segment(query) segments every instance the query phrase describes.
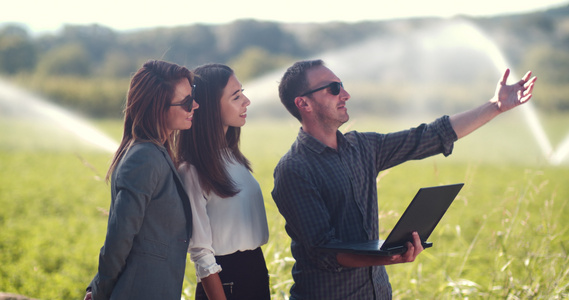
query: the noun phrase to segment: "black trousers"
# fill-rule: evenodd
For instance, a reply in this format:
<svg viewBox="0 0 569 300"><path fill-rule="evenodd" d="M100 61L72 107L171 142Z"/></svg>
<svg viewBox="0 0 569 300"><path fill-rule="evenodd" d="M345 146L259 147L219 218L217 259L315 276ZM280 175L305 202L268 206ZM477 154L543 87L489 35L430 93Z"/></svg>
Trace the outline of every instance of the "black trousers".
<svg viewBox="0 0 569 300"><path fill-rule="evenodd" d="M223 268L219 274L224 290L226 296L228 300L270 300L269 276L264 257L260 247L254 250L240 251L224 256L216 256L217 263ZM204 300L208 299L201 282L197 284L195 298L197 300Z"/></svg>

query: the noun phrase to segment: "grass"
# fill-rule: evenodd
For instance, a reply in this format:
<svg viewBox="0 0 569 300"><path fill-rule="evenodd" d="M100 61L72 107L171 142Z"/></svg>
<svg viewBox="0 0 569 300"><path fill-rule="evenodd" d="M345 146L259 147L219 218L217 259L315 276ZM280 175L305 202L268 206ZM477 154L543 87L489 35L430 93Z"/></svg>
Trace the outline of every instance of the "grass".
<svg viewBox="0 0 569 300"><path fill-rule="evenodd" d="M454 154L446 159L441 156L407 163L381 173L378 182L380 217L380 235L386 235L419 187L465 181L465 186L431 237L435 247L424 251L414 263L387 266L396 299L569 299L569 203L569 165L551 166L546 164L526 128L521 130L516 118L503 117L456 144ZM22 294L39 299L80 299L84 294L84 289L96 272L98 251L104 240L110 196L109 187L102 179L112 155L83 146L72 148L74 137L44 129L32 134L28 126L16 126L14 121L0 121L0 125L9 129L0 133L0 236L0 291ZM295 139L299 126L296 121L251 121L243 130L242 150L253 162L254 174L262 187L270 228L270 241L263 248L271 277L273 299L287 299L292 282L290 270L294 262L290 253L290 240L284 230L284 222L271 198L273 168ZM357 118L350 129L384 131L416 125L416 120L380 121L361 121ZM556 146L566 133L566 116L553 116L547 119L546 128ZM195 281L192 262L188 262L184 287L184 299L192 299ZM98 122L98 126L117 139L121 136L121 124L117 121Z"/></svg>

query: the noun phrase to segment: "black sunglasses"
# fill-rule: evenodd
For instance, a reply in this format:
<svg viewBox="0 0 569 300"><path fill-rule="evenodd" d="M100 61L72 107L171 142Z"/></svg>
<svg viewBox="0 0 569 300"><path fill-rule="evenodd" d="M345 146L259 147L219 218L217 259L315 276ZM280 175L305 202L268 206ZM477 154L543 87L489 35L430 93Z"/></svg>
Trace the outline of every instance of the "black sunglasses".
<svg viewBox="0 0 569 300"><path fill-rule="evenodd" d="M181 103L176 103L168 105L171 106L178 106L182 107L185 111L190 112L193 106L193 103L195 99L195 91L196 85L192 85L192 90L191 95L185 98Z"/></svg>
<svg viewBox="0 0 569 300"><path fill-rule="evenodd" d="M300 97L305 96L318 91L328 88L330 88L330 93L333 95L338 95L343 87L343 83L341 82L332 82L322 87L311 90L300 95Z"/></svg>

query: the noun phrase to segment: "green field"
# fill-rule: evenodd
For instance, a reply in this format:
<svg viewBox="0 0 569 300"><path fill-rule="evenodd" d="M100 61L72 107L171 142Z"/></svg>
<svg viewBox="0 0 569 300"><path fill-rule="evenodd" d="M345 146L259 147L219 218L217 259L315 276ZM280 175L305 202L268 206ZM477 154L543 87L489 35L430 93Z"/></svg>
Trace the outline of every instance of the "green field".
<svg viewBox="0 0 569 300"><path fill-rule="evenodd" d="M526 125L520 122L519 115L514 112L498 119L455 145L455 153L447 158L440 156L404 164L381 173L378 179L381 234L386 235L419 187L464 182L465 186L431 237L434 247L423 252L414 263L389 266L388 271L396 299L569 299L569 162L555 167L546 163ZM109 187L103 180L111 155L80 144L73 136L29 122L5 119L0 121L3 130L0 137L0 292L16 293L39 299L82 299L85 288L96 272L98 252L104 240L110 196ZM264 250L271 277L273 299L286 299L292 282L290 272L293 262L283 220L270 197L273 168L294 140L299 126L293 119L285 121L268 121L252 120L243 130L242 148L252 162L255 176L263 189L271 236ZM360 130L388 131L417 125L417 120L375 121L371 118L357 118L345 128ZM567 116L548 116L545 127L555 147L569 131ZM184 299L192 299L195 282L192 263L188 261L184 291ZM120 137L121 123L116 121L99 121L97 125L116 139Z"/></svg>

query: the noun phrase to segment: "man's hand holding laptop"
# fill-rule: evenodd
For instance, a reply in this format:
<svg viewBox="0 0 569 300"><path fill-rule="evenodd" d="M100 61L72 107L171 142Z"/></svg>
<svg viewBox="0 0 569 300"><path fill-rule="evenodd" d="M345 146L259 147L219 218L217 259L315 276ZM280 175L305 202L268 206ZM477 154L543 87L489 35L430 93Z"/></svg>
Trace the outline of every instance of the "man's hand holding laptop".
<svg viewBox="0 0 569 300"><path fill-rule="evenodd" d="M363 267L373 265L387 265L410 262L413 262L418 255L424 250L419 236L417 232L412 232L413 243L409 242L406 243L407 251L402 254L398 254L391 256L384 256L370 255L347 253L337 253L337 259L340 264L346 267Z"/></svg>

